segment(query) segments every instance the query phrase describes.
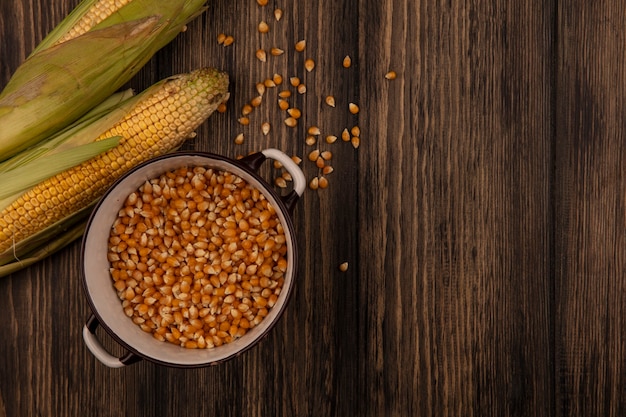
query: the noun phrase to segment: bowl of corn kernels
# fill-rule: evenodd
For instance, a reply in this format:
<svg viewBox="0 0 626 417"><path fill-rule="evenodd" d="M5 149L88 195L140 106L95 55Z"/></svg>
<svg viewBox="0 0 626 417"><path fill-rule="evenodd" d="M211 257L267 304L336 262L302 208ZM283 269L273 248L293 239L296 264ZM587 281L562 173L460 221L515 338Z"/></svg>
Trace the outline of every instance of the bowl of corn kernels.
<svg viewBox="0 0 626 417"><path fill-rule="evenodd" d="M82 243L81 260L84 291L92 312L83 329L84 342L95 357L108 367L121 367L144 359L162 365L177 367L201 367L220 363L237 356L254 346L270 331L284 311L292 289L297 259L296 239L291 214L306 185L302 171L287 155L277 149L267 149L238 160L202 152L179 152L155 158L132 169L113 185L96 205L88 221ZM280 162L293 178L293 191L280 196L257 172L267 158ZM115 356L105 348L95 332L101 326L126 352Z"/></svg>

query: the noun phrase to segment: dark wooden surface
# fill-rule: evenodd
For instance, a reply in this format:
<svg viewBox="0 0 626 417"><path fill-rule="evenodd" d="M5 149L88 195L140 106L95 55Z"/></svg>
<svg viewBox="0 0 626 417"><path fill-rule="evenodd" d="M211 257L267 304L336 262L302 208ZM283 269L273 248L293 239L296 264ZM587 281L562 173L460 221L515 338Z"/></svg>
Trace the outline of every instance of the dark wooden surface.
<svg viewBox="0 0 626 417"><path fill-rule="evenodd" d="M188 370L169 369L145 361L120 369L106 369L85 349L80 331L90 312L81 287L78 243L39 264L0 281L0 416L153 415L283 416L617 416L626 414L626 196L624 119L626 88L626 9L621 2L476 0L469 2L331 0L271 1L263 9L253 0L211 0L209 10L190 25L187 31L158 53L129 84L139 90L164 77L210 64L230 72L232 83L228 113L213 115L186 147L234 156L273 146L307 158L306 127L317 124L326 136L358 123L363 134L358 151L343 142L318 145L334 153L329 189L306 192L294 214L301 254L296 287L288 309L271 335L247 354L216 367ZM77 0L7 0L0 2L0 86L48 31L76 5ZM241 106L255 96L255 83L275 73L303 78L309 91L290 99L305 115L296 130L283 126L273 90L245 129L237 123ZM253 56L257 48L279 46L287 52L262 64ZM221 32L235 36L234 45L218 46L216 36ZM305 57L315 58L318 67L310 74L302 69ZM260 35L255 29L261 19L271 24L270 34ZM267 138L259 133L260 122L267 120L274 126ZM304 54L295 53L293 44L303 38L308 42ZM238 132L246 132L246 143L237 147L232 140ZM302 166L310 179L318 172L306 159ZM350 100L361 105L358 117L347 112ZM113 341L100 334L110 351L123 353ZM334 94L337 108L323 105L325 95ZM340 66L345 54L354 60L350 70ZM271 14L276 6L285 11L279 23ZM383 77L391 68L399 74L392 82ZM351 267L343 274L336 267L346 260Z"/></svg>

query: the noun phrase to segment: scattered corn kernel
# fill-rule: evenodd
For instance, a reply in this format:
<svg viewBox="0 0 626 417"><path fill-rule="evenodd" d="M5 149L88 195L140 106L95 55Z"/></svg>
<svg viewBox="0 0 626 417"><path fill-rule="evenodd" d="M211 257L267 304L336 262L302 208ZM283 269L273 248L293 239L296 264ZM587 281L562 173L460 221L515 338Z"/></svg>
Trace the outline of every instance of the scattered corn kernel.
<svg viewBox="0 0 626 417"><path fill-rule="evenodd" d="M346 55L348 56L344 57L342 64L344 68L348 68L350 67L352 62L350 56Z"/></svg>
<svg viewBox="0 0 626 417"><path fill-rule="evenodd" d="M256 86L257 91L261 97L262 96L263 96L266 90L264 83L260 82L261 83L257 83Z"/></svg>
<svg viewBox="0 0 626 417"><path fill-rule="evenodd" d="M306 71L311 72L315 67L315 62L313 59L309 58L310 59L306 59L304 64Z"/></svg>
<svg viewBox="0 0 626 417"><path fill-rule="evenodd" d="M287 108L287 113L291 116L296 119L299 119L301 116L301 112L299 109L295 108L289 108L288 110Z"/></svg>
<svg viewBox="0 0 626 417"><path fill-rule="evenodd" d="M293 87L297 87L301 83L299 78L294 76L295 77L290 77L290 83Z"/></svg>
<svg viewBox="0 0 626 417"><path fill-rule="evenodd" d="M318 184L319 188L323 189L327 188L329 184L327 178L323 176L320 176L318 180Z"/></svg>
<svg viewBox="0 0 626 417"><path fill-rule="evenodd" d="M325 100L326 104L331 107L335 107L335 105L336 105L334 96L330 95L325 98Z"/></svg>
<svg viewBox="0 0 626 417"><path fill-rule="evenodd" d="M341 137L344 142L349 142L351 138L350 133L346 127L342 132Z"/></svg>
<svg viewBox="0 0 626 417"><path fill-rule="evenodd" d="M385 78L389 80L393 80L397 78L397 75L395 71L390 71L385 74Z"/></svg>
<svg viewBox="0 0 626 417"><path fill-rule="evenodd" d="M320 135L321 132L319 128L320 127L314 126L312 126L307 129L308 134L318 136L316 135Z"/></svg>
<svg viewBox="0 0 626 417"><path fill-rule="evenodd" d="M319 181L318 177L314 177L310 182L309 184L309 188L313 190L317 190L319 187Z"/></svg>
<svg viewBox="0 0 626 417"><path fill-rule="evenodd" d="M279 48L273 47L270 50L270 54L274 56L279 56L283 54L284 54L284 50Z"/></svg>
<svg viewBox="0 0 626 417"><path fill-rule="evenodd" d="M227 110L227 104L223 102L218 105L217 111L220 113L225 113Z"/></svg>
<svg viewBox="0 0 626 417"><path fill-rule="evenodd" d="M249 125L249 118L244 116L244 117L239 118L238 120L240 124L245 126Z"/></svg>
<svg viewBox="0 0 626 417"><path fill-rule="evenodd" d="M258 49L256 52L256 56L258 60L262 62L266 62L267 60L267 55L265 50L263 49Z"/></svg>
<svg viewBox="0 0 626 417"><path fill-rule="evenodd" d="M275 73L273 76L272 80L274 81L275 85L279 85L282 84L283 80L283 78L281 74Z"/></svg>
<svg viewBox="0 0 626 417"><path fill-rule="evenodd" d="M268 0L256 0L259 6L263 6L262 7L267 5L268 4Z"/></svg>
<svg viewBox="0 0 626 417"><path fill-rule="evenodd" d="M262 95L260 95L255 97L250 101L250 105L253 107L259 107L262 102Z"/></svg>
<svg viewBox="0 0 626 417"><path fill-rule="evenodd" d="M327 175L333 172L334 170L334 169L331 165L327 165L322 169L322 173L325 175Z"/></svg>
<svg viewBox="0 0 626 417"><path fill-rule="evenodd" d="M360 145L360 138L356 136L353 136L351 139L351 143L354 148L357 149Z"/></svg>
<svg viewBox="0 0 626 417"><path fill-rule="evenodd" d="M354 103L349 103L349 109L350 113L354 114L358 114L359 112L359 106Z"/></svg>
<svg viewBox="0 0 626 417"><path fill-rule="evenodd" d="M244 117L245 116L249 115L252 111L252 106L249 104L245 104L242 108L241 113Z"/></svg>
<svg viewBox="0 0 626 417"><path fill-rule="evenodd" d="M269 32L270 29L268 24L264 21L261 21L258 26L258 30L259 32L264 34Z"/></svg>
<svg viewBox="0 0 626 417"><path fill-rule="evenodd" d="M274 10L274 16L276 20L276 21L280 21L283 15L283 13L282 9L278 8Z"/></svg>
<svg viewBox="0 0 626 417"><path fill-rule="evenodd" d="M337 141L337 136L333 135L327 135L325 139L326 143L331 144Z"/></svg>
<svg viewBox="0 0 626 417"><path fill-rule="evenodd" d="M318 149L311 151L308 155L308 159L311 161L316 161L320 154L320 150Z"/></svg>
<svg viewBox="0 0 626 417"><path fill-rule="evenodd" d="M274 183L280 188L286 188L287 184L286 180L281 176L282 177L279 177L275 178Z"/></svg>
<svg viewBox="0 0 626 417"><path fill-rule="evenodd" d="M299 52L301 52L305 50L306 46L306 40L299 40L295 45L295 50Z"/></svg>
<svg viewBox="0 0 626 417"><path fill-rule="evenodd" d="M234 142L235 144L240 145L244 143L244 134L242 133L240 133L235 137Z"/></svg>
<svg viewBox="0 0 626 417"><path fill-rule="evenodd" d="M269 122L263 122L261 126L261 130L264 135L267 135L270 131L270 129L271 127Z"/></svg>
<svg viewBox="0 0 626 417"><path fill-rule="evenodd" d="M295 127L297 124L297 120L292 117L289 117L284 120L285 125L286 125L289 127Z"/></svg>
<svg viewBox="0 0 626 417"><path fill-rule="evenodd" d="M287 98L291 97L292 94L290 90L283 90L279 92L278 96L281 98Z"/></svg>
<svg viewBox="0 0 626 417"><path fill-rule="evenodd" d="M224 42L227 36L223 33L219 33L221 34L218 34L217 39L218 44L222 45Z"/></svg>
<svg viewBox="0 0 626 417"><path fill-rule="evenodd" d="M273 79L269 79L269 78L264 81L264 85L269 88L277 87L276 86L276 84Z"/></svg>
<svg viewBox="0 0 626 417"><path fill-rule="evenodd" d="M356 126L356 125L351 128L350 132L352 135L353 136L360 136L360 130L359 126Z"/></svg>
<svg viewBox="0 0 626 417"><path fill-rule="evenodd" d="M306 145L311 146L315 145L317 142L316 136L308 135L305 140Z"/></svg>
<svg viewBox="0 0 626 417"><path fill-rule="evenodd" d="M347 271L349 266L348 262L344 262L339 265L339 269L341 272L345 272Z"/></svg>
<svg viewBox="0 0 626 417"><path fill-rule="evenodd" d="M322 151L320 155L323 159L328 161L332 159L332 152L330 151Z"/></svg>
<svg viewBox="0 0 626 417"><path fill-rule="evenodd" d="M223 44L223 46L229 46L233 44L234 42L234 37L230 35L229 35L224 39Z"/></svg>
<svg viewBox="0 0 626 417"><path fill-rule="evenodd" d="M289 104L287 100L283 99L279 99L278 101L278 105L280 109L285 111L289 109Z"/></svg>
<svg viewBox="0 0 626 417"><path fill-rule="evenodd" d="M297 86L297 90L299 94L305 94L307 90L306 85L302 83Z"/></svg>

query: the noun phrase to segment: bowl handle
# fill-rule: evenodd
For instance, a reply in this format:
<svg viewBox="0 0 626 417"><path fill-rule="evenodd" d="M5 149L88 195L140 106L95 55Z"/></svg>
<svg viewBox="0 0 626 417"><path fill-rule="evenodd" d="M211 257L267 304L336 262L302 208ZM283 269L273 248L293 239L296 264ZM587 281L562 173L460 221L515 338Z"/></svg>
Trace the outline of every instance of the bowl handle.
<svg viewBox="0 0 626 417"><path fill-rule="evenodd" d="M93 313L84 325L83 332L83 338L86 346L99 361L110 368L119 368L137 362L142 358L130 352L120 358L114 356L107 352L94 333L99 325L99 322Z"/></svg>
<svg viewBox="0 0 626 417"><path fill-rule="evenodd" d="M293 191L282 198L289 211L292 211L297 201L302 195L306 188L306 179L300 167L285 153L275 148L269 148L260 152L247 156L239 162L243 162L254 171L258 170L260 166L267 158L276 160L280 162L293 178Z"/></svg>

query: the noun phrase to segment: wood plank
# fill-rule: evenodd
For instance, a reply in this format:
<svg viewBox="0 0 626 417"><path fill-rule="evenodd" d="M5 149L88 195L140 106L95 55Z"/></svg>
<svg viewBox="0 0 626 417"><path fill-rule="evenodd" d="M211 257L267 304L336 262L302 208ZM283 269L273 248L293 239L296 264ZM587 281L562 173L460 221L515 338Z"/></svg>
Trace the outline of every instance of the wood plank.
<svg viewBox="0 0 626 417"><path fill-rule="evenodd" d="M626 236L624 232L626 207L624 192L626 188L624 121L624 96L626 92L624 35L625 31L624 21L626 10L623 4L605 1L590 4L576 1L559 4L558 27L559 39L558 50L557 115L555 205L557 223L555 239L556 291L556 343L557 415L594 415L617 416L626 413L626 381L624 377L625 343Z"/></svg>
<svg viewBox="0 0 626 417"><path fill-rule="evenodd" d="M550 364L550 205L549 184L551 157L551 93L550 38L553 9L533 2L498 2L445 3L397 2L362 2L359 10L362 21L379 21L380 33L363 28L359 60L363 68L360 85L361 100L367 102L363 126L365 133L359 158L360 268L360 322L363 328L361 392L365 393L361 413L371 415L550 415L552 378ZM391 68L401 75L391 84L382 77Z"/></svg>

